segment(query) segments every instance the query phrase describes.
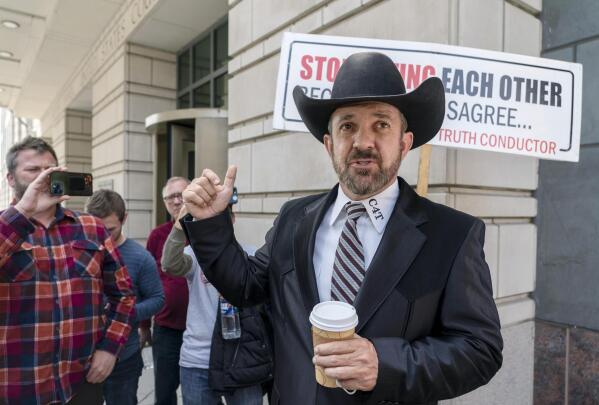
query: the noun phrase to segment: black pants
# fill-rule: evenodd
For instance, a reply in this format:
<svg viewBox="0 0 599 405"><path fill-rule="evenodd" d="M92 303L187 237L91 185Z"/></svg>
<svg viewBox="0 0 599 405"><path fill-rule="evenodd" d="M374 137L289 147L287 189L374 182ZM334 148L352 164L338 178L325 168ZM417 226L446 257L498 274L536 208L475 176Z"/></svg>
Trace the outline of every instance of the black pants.
<svg viewBox="0 0 599 405"><path fill-rule="evenodd" d="M103 383L96 384L92 384L85 381L80 387L75 395L71 400L66 403L69 405L102 405L104 401L103 396Z"/></svg>
<svg viewBox="0 0 599 405"><path fill-rule="evenodd" d="M156 405L177 405L177 396L176 391L180 383L179 374L179 363L180 351L183 340L183 331L160 326L155 324L153 329L152 348L154 368L155 393Z"/></svg>
<svg viewBox="0 0 599 405"><path fill-rule="evenodd" d="M106 405L137 405L137 394L139 378L141 376L143 368L143 360L141 354L141 350L125 359L119 359L115 365L114 369L104 383L103 392Z"/></svg>

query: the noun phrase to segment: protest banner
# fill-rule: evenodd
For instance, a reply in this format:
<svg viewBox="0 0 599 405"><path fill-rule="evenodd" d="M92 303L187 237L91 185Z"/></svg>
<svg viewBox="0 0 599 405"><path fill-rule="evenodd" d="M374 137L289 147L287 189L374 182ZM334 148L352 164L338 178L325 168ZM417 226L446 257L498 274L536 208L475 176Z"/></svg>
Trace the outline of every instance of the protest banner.
<svg viewBox="0 0 599 405"><path fill-rule="evenodd" d="M308 96L315 98L330 98L333 82L342 63L350 55L357 52L373 51L385 53L395 62L405 82L408 93L428 77L437 76L442 80L446 95L446 113L442 128L429 144L531 156L543 159L570 161L579 161L582 88L582 64L441 44L286 33L282 44L273 122L274 128L295 131L307 131L300 118L292 98L293 87L299 85Z"/></svg>

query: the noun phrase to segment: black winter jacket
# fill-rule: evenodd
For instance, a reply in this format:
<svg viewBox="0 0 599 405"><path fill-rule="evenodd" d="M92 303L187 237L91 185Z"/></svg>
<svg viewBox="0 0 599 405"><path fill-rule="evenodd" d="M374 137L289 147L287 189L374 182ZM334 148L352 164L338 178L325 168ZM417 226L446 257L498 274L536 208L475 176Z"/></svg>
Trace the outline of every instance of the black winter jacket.
<svg viewBox="0 0 599 405"><path fill-rule="evenodd" d="M217 310L217 316L212 338L212 343L209 364L209 384L212 389L219 392L224 392L258 384L268 383L273 377L273 366L272 345L271 341L272 331L270 320L264 305L260 305L255 307L239 308L241 331L240 339L225 340L222 335L221 328L220 306Z"/></svg>

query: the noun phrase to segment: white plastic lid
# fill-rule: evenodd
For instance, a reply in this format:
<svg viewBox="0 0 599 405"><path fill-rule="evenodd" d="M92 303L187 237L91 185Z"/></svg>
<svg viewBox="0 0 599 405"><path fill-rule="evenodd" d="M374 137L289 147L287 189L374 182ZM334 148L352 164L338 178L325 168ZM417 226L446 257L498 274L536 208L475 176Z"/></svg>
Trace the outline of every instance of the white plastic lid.
<svg viewBox="0 0 599 405"><path fill-rule="evenodd" d="M358 325L358 317L355 308L351 305L344 302L336 301L326 301L315 305L310 315L309 319L312 325L320 329L333 332L339 332L348 330L354 328Z"/></svg>

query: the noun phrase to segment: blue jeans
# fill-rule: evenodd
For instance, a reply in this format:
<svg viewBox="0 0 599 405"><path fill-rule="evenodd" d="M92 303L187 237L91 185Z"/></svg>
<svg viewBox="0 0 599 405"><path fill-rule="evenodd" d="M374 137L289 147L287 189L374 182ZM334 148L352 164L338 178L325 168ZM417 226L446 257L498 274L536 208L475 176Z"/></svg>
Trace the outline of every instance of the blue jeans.
<svg viewBox="0 0 599 405"><path fill-rule="evenodd" d="M119 359L115 365L114 369L104 383L103 388L103 394L107 405L137 405L137 396L138 382L142 372L143 366L143 361L140 350L131 356L125 359Z"/></svg>
<svg viewBox="0 0 599 405"><path fill-rule="evenodd" d="M180 367L180 375L183 403L185 405L216 405L221 403L221 395L215 392L209 387L208 380L208 369L192 368ZM263 405L262 397L263 397L261 385L259 384L253 386L237 389L229 393L223 395L226 401L227 405Z"/></svg>
<svg viewBox="0 0 599 405"><path fill-rule="evenodd" d="M156 405L177 405L177 396L176 391L179 385L179 359L183 336L183 331L160 326L155 324L153 329L152 350L154 366L155 397Z"/></svg>

